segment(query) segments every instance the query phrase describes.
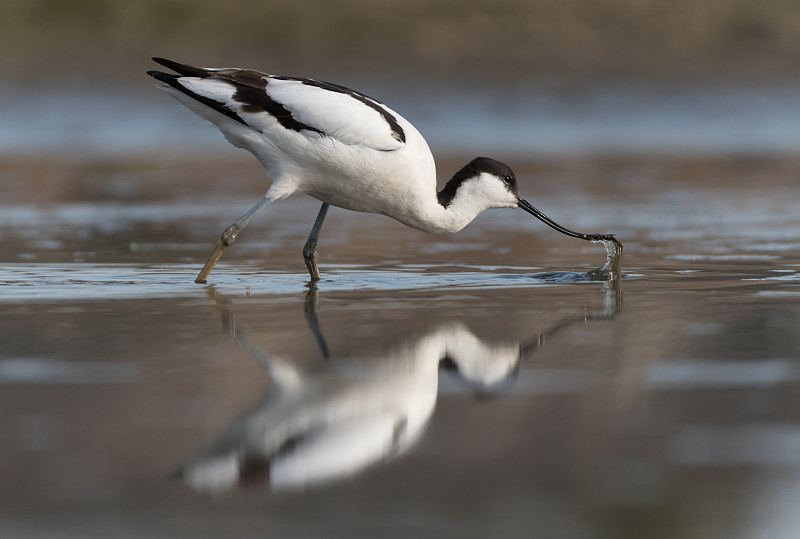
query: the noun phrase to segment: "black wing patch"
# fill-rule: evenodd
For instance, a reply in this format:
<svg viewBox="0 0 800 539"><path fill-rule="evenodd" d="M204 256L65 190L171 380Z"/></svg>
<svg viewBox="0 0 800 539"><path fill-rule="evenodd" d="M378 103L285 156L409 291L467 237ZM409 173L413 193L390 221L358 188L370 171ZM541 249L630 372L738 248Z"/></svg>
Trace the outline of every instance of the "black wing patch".
<svg viewBox="0 0 800 539"><path fill-rule="evenodd" d="M343 86L327 82L311 79L280 76L273 76L272 78L283 80L297 81L303 84L320 88L325 90L348 95L370 108L378 112L391 129L393 138L398 141L404 143L406 142L406 136L396 117L378 102L366 95Z"/></svg>
<svg viewBox="0 0 800 539"><path fill-rule="evenodd" d="M205 69L184 64L161 58L153 57L154 61L174 71L179 75L149 70L147 74L177 89L209 107L243 124L248 125L237 113L224 104L193 92L179 83L180 76L203 78L211 78L227 82L236 89L232 99L242 105L242 111L251 113L266 112L275 118L284 128L296 131L309 131L324 135L323 131L299 121L280 103L270 98L266 90L269 79L295 81L329 91L347 95L379 113L390 128L393 138L401 143L406 143L406 134L395 116L377 101L363 94L339 85L311 79L268 75L255 70L241 69Z"/></svg>
<svg viewBox="0 0 800 539"><path fill-rule="evenodd" d="M285 128L297 131L306 130L322 134L320 130L305 124L294 119L289 111L279 103L269 98L266 92L267 75L254 70L246 70L236 69L211 71L182 64L159 58L152 58L157 62L176 71L178 75L149 70L147 74L177 89L209 107L243 124L248 125L246 121L223 103L198 94L185 87L179 82L180 76L185 76L203 78L211 78L227 82L236 88L233 99L242 104L242 110L246 112L266 112L273 116Z"/></svg>
<svg viewBox="0 0 800 539"><path fill-rule="evenodd" d="M180 76L178 75L156 71L147 71L147 74L159 81L169 85L178 90L188 95L199 102L241 123L246 124L236 113L223 104L214 100L191 91L178 82Z"/></svg>
<svg viewBox="0 0 800 539"><path fill-rule="evenodd" d="M215 77L229 82L235 86L236 91L232 98L242 105L242 111L251 113L266 112L277 119L280 125L287 129L298 131L306 130L321 134L325 134L320 130L296 120L288 110L280 103L270 98L266 90L268 76L255 70L236 70L229 73L221 72L215 73Z"/></svg>
<svg viewBox="0 0 800 539"><path fill-rule="evenodd" d="M211 76L211 74L208 70L190 65L180 63L166 59L157 57L153 57L152 60L159 64L171 69L180 75L184 76L204 78Z"/></svg>

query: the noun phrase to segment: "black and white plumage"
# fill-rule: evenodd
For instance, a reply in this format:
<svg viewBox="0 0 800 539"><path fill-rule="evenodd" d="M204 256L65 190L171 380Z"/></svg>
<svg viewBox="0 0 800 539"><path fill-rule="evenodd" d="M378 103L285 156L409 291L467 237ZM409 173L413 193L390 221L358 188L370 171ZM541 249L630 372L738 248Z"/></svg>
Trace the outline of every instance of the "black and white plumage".
<svg viewBox="0 0 800 539"><path fill-rule="evenodd" d="M522 208L563 233L591 241L616 241L612 235L582 234L564 228L549 219L519 196L515 176L510 167L498 161L483 157L476 158L456 173L441 191L437 193L435 166L432 154L422 135L404 118L381 103L363 94L338 85L309 79L269 75L254 70L229 68L199 68L159 58L152 59L177 74L147 71L164 89L195 113L213 123L233 145L249 150L263 165L272 181L271 187L259 202L225 231L196 281L202 284L224 251L263 206L296 193L303 193L320 200L323 204L304 249L304 257L313 281L320 280L316 260L316 242L329 205L362 212L384 214L410 227L427 232L457 232L484 210L491 208Z"/></svg>
<svg viewBox="0 0 800 539"><path fill-rule="evenodd" d="M272 381L269 395L260 405L234 421L222 435L181 467L180 474L187 485L200 492L220 493L249 481L266 480L275 491L306 488L354 475L369 466L404 453L419 439L432 415L437 401L440 373L453 370L477 395L484 394L516 375L519 365L531 348L516 342L485 343L460 323L446 322L422 334L409 337L385 353L371 358L337 357L315 369L303 370L291 362L250 347L244 331L236 332L235 339L246 346L266 369Z"/></svg>

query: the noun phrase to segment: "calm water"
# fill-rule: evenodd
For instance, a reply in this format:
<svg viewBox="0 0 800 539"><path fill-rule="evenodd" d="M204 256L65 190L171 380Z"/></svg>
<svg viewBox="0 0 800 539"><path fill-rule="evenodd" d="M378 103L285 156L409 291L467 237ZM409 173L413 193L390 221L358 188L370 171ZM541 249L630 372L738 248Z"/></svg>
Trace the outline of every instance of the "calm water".
<svg viewBox="0 0 800 539"><path fill-rule="evenodd" d="M333 81L347 84L390 105L420 129L437 154L443 151L534 155L569 154L576 152L670 152L700 154L707 152L797 152L800 148L800 82L732 84L610 84L549 86L543 85L495 85L478 83L473 87L385 87L374 81ZM52 88L20 89L0 84L0 153L34 153L43 151L127 153L193 147L217 150L222 144L220 134L158 90L150 89L150 81L142 72L142 85L125 91L112 87L102 88L63 84L55 93Z"/></svg>
<svg viewBox="0 0 800 539"><path fill-rule="evenodd" d="M800 530L800 225L792 161L776 165L771 159L709 162L636 160L518 164L522 193L553 218L581 232L615 232L625 245L621 282L582 282L577 276L604 262L603 248L559 235L521 211L492 210L456 236L433 236L406 229L384 218L332 210L319 243L323 280L311 295L300 252L318 204L295 198L275 206L250 226L203 287L192 282L220 231L259 197L259 185L216 196L214 179L231 173L207 163L109 163L41 176L39 191L20 187L10 180L34 177L25 165L3 166L7 201L0 209L0 418L5 441L0 447L0 534L4 537L346 537L791 538ZM193 193L183 193L183 172L212 168Z"/></svg>

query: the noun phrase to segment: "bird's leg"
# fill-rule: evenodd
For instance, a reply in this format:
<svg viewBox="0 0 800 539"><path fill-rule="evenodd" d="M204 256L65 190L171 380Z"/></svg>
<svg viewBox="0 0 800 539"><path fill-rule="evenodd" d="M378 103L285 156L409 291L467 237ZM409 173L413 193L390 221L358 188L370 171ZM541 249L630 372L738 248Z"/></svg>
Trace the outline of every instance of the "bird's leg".
<svg viewBox="0 0 800 539"><path fill-rule="evenodd" d="M326 341L320 327L318 313L318 292L315 286L312 286L306 294L304 306L304 313L307 321L320 349L323 359L328 360L330 356Z"/></svg>
<svg viewBox="0 0 800 539"><path fill-rule="evenodd" d="M318 239L329 205L328 203L323 203L320 209L308 238L303 249L303 256L309 272L311 276L312 283L320 280L320 275L317 263L317 253L316 248Z"/></svg>
<svg viewBox="0 0 800 539"><path fill-rule="evenodd" d="M256 214L270 199L266 194L260 201L249 210L239 219L227 228L222 234L209 258L195 280L199 284L205 284L208 276L225 250L234 243L238 234L243 230Z"/></svg>

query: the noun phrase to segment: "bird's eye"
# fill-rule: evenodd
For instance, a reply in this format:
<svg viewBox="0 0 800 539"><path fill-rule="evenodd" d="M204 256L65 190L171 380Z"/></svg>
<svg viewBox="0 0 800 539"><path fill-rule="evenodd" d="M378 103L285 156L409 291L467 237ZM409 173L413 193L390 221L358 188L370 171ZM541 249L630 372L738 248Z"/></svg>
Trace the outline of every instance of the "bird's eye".
<svg viewBox="0 0 800 539"><path fill-rule="evenodd" d="M503 177L503 180L506 185L511 185L512 181L512 177L509 175L507 175Z"/></svg>

